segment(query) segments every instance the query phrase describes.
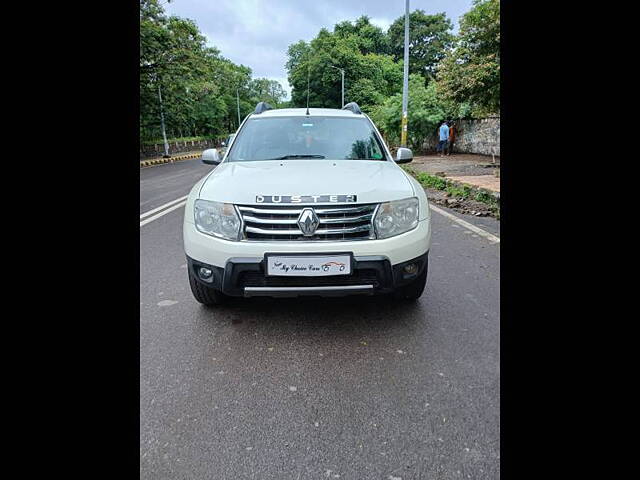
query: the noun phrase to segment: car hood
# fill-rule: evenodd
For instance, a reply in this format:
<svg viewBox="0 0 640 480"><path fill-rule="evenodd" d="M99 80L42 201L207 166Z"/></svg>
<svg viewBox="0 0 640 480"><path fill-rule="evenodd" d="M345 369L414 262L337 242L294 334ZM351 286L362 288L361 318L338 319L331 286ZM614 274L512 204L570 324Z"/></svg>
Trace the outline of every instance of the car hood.
<svg viewBox="0 0 640 480"><path fill-rule="evenodd" d="M371 203L403 199L414 195L412 186L405 173L394 162L386 161L356 160L319 160L300 159L290 160L235 162L222 162L202 185L199 197L207 200L249 205L256 204L256 196L321 195L357 195L357 203Z"/></svg>

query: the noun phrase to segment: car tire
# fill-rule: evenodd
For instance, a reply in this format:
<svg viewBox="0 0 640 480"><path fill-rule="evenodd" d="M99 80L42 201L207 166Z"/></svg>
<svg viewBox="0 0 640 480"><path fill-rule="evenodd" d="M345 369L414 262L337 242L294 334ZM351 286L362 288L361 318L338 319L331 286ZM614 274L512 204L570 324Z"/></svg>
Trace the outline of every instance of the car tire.
<svg viewBox="0 0 640 480"><path fill-rule="evenodd" d="M427 270L426 266L423 271L415 280L408 284L404 286L397 288L394 293L394 297L396 300L413 301L417 300L422 294L424 290L426 285L427 275Z"/></svg>
<svg viewBox="0 0 640 480"><path fill-rule="evenodd" d="M228 297L218 290L206 286L196 280L191 272L189 272L188 276L191 290L194 297L198 302L208 306L214 306L224 304Z"/></svg>

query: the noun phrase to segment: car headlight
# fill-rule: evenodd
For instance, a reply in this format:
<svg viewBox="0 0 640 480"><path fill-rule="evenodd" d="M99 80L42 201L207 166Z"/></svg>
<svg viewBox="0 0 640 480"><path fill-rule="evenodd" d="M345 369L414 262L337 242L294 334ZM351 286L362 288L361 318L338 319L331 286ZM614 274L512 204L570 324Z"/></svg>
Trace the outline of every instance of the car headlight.
<svg viewBox="0 0 640 480"><path fill-rule="evenodd" d="M381 239L395 236L404 233L413 229L417 226L419 217L419 200L414 197L408 199L383 203L379 207L375 217L374 222L377 238Z"/></svg>
<svg viewBox="0 0 640 480"><path fill-rule="evenodd" d="M221 203L198 199L194 202L194 212L196 228L201 232L210 235L230 240L239 240L241 222L233 205L228 203Z"/></svg>

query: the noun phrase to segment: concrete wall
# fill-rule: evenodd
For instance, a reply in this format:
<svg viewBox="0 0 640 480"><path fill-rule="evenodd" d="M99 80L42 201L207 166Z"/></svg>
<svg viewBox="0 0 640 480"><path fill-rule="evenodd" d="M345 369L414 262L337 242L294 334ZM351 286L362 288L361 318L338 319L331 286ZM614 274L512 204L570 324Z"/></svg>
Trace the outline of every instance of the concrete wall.
<svg viewBox="0 0 640 480"><path fill-rule="evenodd" d="M209 148L214 148L218 146L219 141L209 140L202 140L198 141L172 142L169 143L169 150L170 154L193 151L202 150ZM164 146L163 142L158 144L146 145L141 145L140 158L144 158L161 157L164 153Z"/></svg>
<svg viewBox="0 0 640 480"><path fill-rule="evenodd" d="M500 156L500 117L490 117L482 119L469 119L456 121L457 130L453 147L453 152L458 153L469 153ZM425 152L435 152L438 141L438 137L434 133L434 136L427 139L424 144Z"/></svg>

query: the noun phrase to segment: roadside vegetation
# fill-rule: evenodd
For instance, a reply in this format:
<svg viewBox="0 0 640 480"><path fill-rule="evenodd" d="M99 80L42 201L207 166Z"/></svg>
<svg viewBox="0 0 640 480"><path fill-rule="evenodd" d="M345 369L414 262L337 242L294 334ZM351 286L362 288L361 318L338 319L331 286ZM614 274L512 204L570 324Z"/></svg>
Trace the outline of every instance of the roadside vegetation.
<svg viewBox="0 0 640 480"><path fill-rule="evenodd" d="M376 123L390 145L399 145L402 98L404 15L397 18L386 31L373 24L367 15L337 23L331 31L323 27L309 43L301 40L288 46L286 67L292 91L291 100L287 101L284 89L277 81L264 78L253 78L251 67L232 63L214 46L207 46L206 39L192 20L166 15L159 0L140 0L140 141L146 143L161 139L160 105L164 114L168 137L181 138L225 136L238 128L237 95L239 99L241 120L254 109L258 101L265 101L277 108L306 106L308 84L310 107L341 108L341 74L335 67L345 70L345 103L355 101ZM499 111L500 43L499 0L474 0L472 8L460 18L458 34L453 35L453 23L444 13L428 14L421 10L410 12L409 146L419 152L426 138L434 134L439 123L445 119L480 118Z"/></svg>
<svg viewBox="0 0 640 480"><path fill-rule="evenodd" d="M189 142L193 141L196 142L208 140L222 141L222 140L226 139L227 135L207 135L203 136L181 137L167 138L168 143L183 142ZM161 137L159 138L142 141L141 144L146 145L160 144L164 141Z"/></svg>
<svg viewBox="0 0 640 480"><path fill-rule="evenodd" d="M499 0L474 0L472 9L460 18L460 28L457 35L452 35L453 25L445 13L427 14L421 10L410 12L409 89L409 146L419 152L426 138L434 134L439 124L445 119L480 118L499 111L500 41L499 16ZM369 17L362 16L353 22L345 21L336 24L332 32L323 28L311 42L300 41L289 46L286 66L292 91L291 106L305 107L307 97L307 80L309 80L309 106L341 108L341 76L336 67L345 69L345 103L355 101L371 117L391 145L399 145L401 127L404 32L404 16L398 17L386 32L371 23Z"/></svg>
<svg viewBox="0 0 640 480"><path fill-rule="evenodd" d="M415 178L423 187L443 191L447 197L457 198L461 200L472 200L483 203L488 206L493 216L500 219L500 202L499 198L491 192L485 189L473 187L438 176L429 174L424 172L416 172L408 166L402 166L402 168Z"/></svg>
<svg viewBox="0 0 640 480"><path fill-rule="evenodd" d="M248 66L238 65L223 57L218 48L206 46L206 39L192 20L166 15L159 0L140 0L140 143L153 143L162 138L160 122L160 98L161 96L168 138L201 138L224 137L238 128L237 94L240 100L240 115L241 119L253 110L257 102L266 101L276 107L281 106L286 96L283 88L277 81L264 78L252 78L252 71Z"/></svg>

